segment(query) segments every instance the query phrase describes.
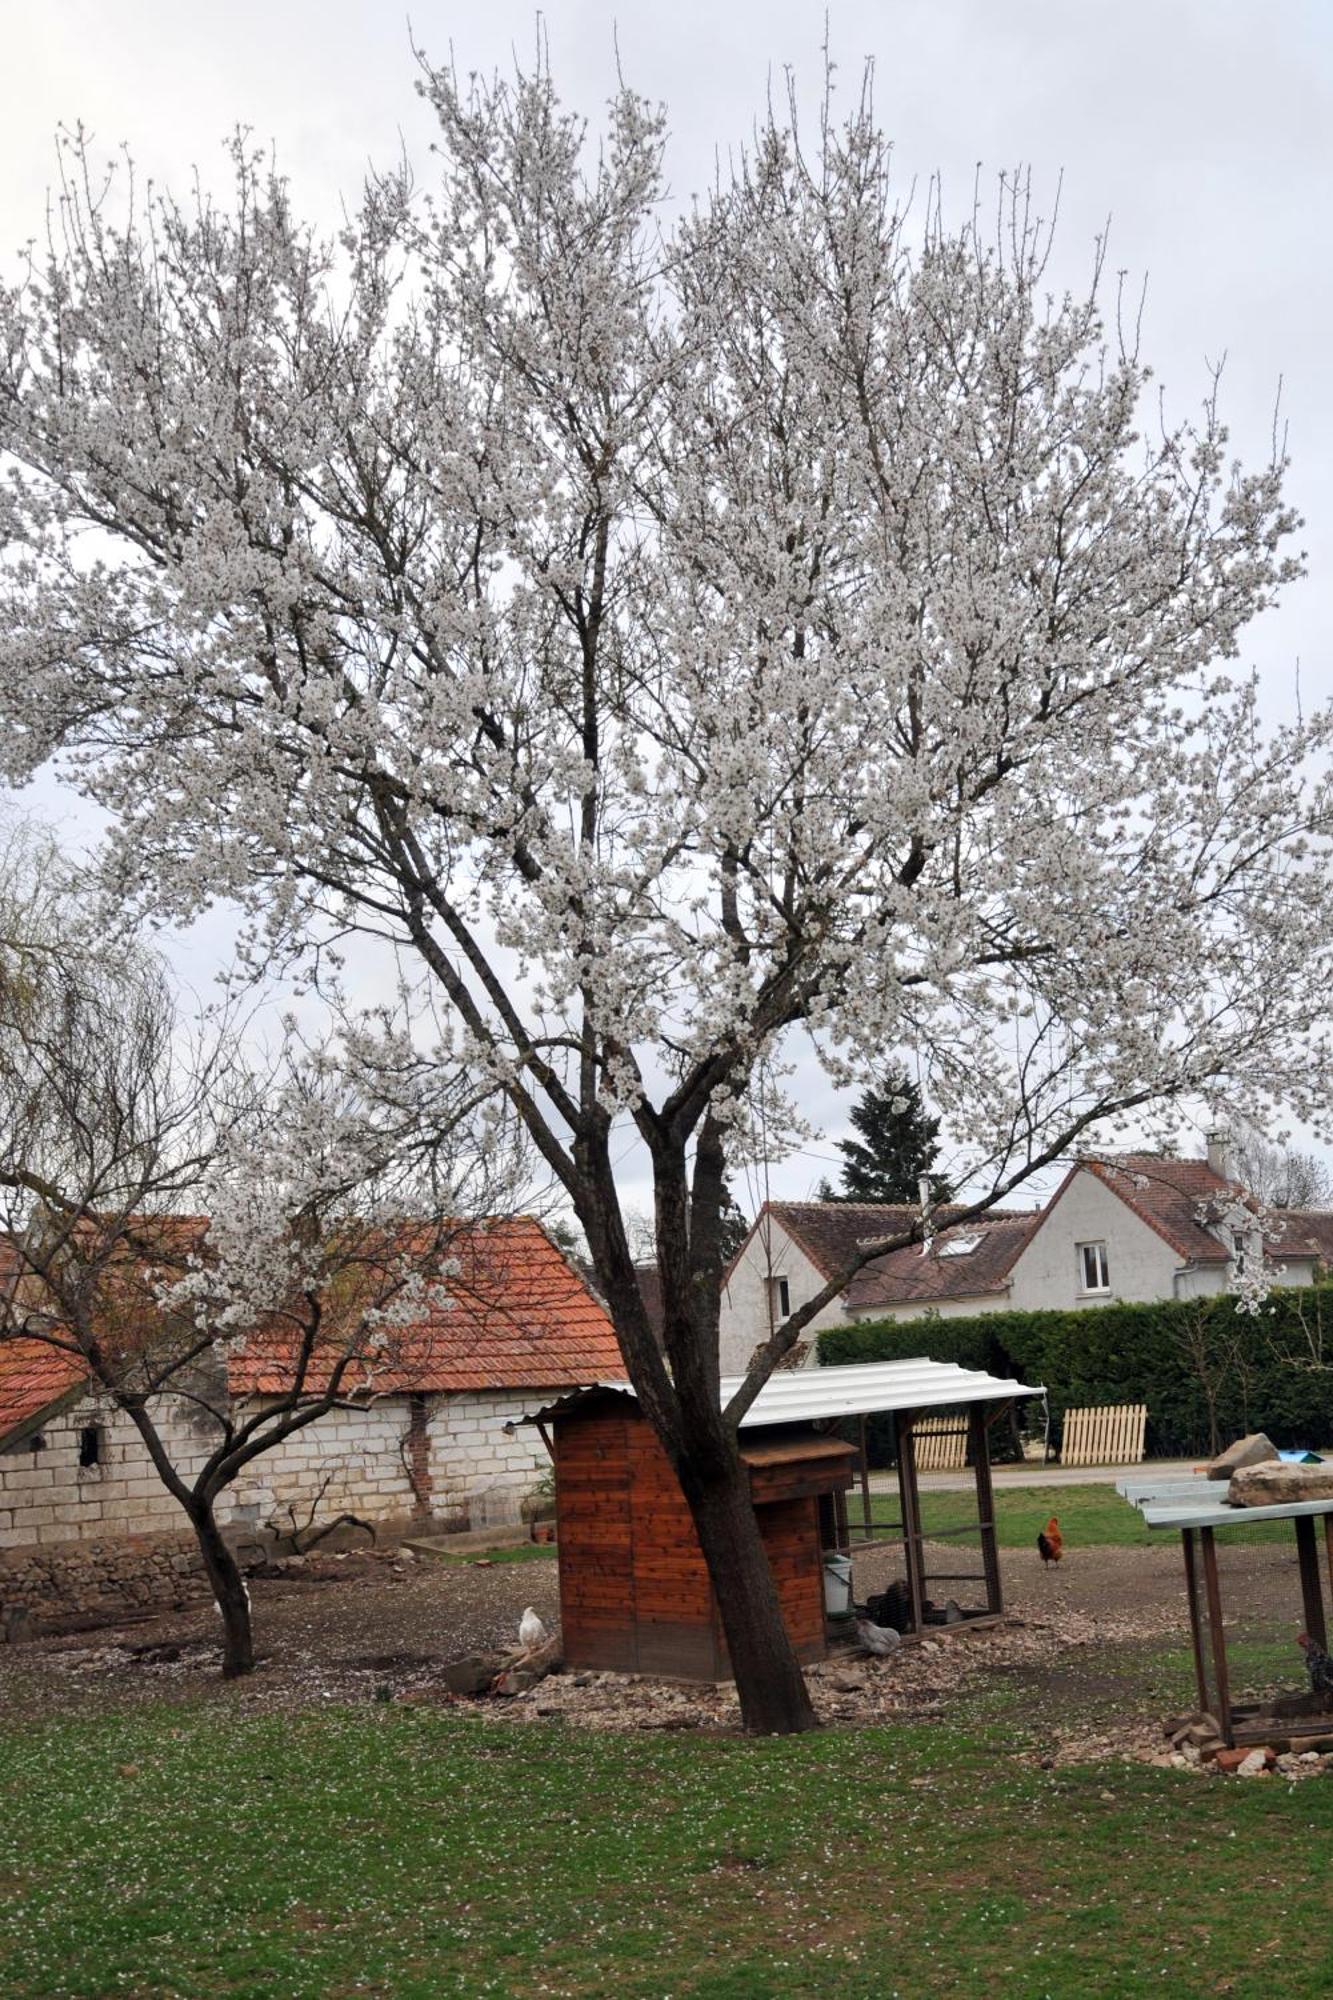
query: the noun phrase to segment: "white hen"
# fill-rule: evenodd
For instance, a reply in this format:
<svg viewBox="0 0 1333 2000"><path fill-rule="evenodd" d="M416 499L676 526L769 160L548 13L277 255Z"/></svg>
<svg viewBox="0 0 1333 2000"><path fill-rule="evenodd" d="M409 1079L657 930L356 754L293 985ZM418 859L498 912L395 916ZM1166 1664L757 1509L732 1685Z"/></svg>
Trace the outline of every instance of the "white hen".
<svg viewBox="0 0 1333 2000"><path fill-rule="evenodd" d="M547 1629L534 1607L530 1606L523 1611L519 1627L519 1641L522 1648L528 1652L535 1651L546 1643L548 1638Z"/></svg>
<svg viewBox="0 0 1333 2000"><path fill-rule="evenodd" d="M893 1654L902 1644L901 1634L891 1627L882 1627L864 1619L857 1619L856 1626L858 1637L867 1651L876 1656L885 1657Z"/></svg>

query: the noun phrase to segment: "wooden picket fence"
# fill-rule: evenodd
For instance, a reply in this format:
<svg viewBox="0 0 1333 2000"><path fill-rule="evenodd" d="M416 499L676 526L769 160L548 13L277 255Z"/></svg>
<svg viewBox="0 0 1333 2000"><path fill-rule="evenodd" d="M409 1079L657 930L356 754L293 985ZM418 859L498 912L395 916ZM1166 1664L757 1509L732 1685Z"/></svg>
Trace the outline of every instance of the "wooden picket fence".
<svg viewBox="0 0 1333 2000"><path fill-rule="evenodd" d="M1067 1409L1064 1416L1060 1462L1069 1466L1140 1463L1143 1459L1147 1410L1143 1403Z"/></svg>
<svg viewBox="0 0 1333 2000"><path fill-rule="evenodd" d="M967 1417L941 1415L918 1420L913 1428L917 1471L941 1471L963 1469L966 1464L968 1433Z"/></svg>

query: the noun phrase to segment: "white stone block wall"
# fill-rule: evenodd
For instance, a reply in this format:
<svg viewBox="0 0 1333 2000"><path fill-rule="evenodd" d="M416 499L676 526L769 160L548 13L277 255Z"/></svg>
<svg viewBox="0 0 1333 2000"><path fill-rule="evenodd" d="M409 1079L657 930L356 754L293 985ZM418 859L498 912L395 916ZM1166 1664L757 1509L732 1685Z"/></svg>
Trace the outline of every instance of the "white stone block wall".
<svg viewBox="0 0 1333 2000"><path fill-rule="evenodd" d="M535 1492L551 1462L537 1428L519 1424L518 1419L569 1392L550 1388L542 1391L511 1391L432 1398L429 1423L430 1461L434 1514L444 1520L466 1515L470 1498L495 1485L512 1490L518 1501ZM504 1431L506 1421L518 1425L511 1437Z"/></svg>
<svg viewBox="0 0 1333 2000"><path fill-rule="evenodd" d="M181 1509L162 1484L130 1419L90 1395L45 1426L42 1447L0 1454L0 1551L136 1536L188 1533ZM417 1510L406 1454L413 1399L392 1395L360 1409L332 1411L255 1460L219 1500L218 1519L236 1532L291 1531L293 1509L297 1524L304 1527L317 1500L317 1521L346 1511L374 1521L408 1521ZM539 1434L529 1427L506 1436L503 1425L563 1393L553 1389L425 1397L431 1515L443 1523L464 1525L470 1499L490 1488L505 1487L520 1501L535 1491L549 1462ZM173 1462L187 1481L198 1474L217 1435L199 1407L168 1397L154 1411ZM94 1424L102 1429L100 1464L79 1468L80 1433Z"/></svg>
<svg viewBox="0 0 1333 2000"><path fill-rule="evenodd" d="M413 1494L402 1447L409 1423L410 1405L407 1397L386 1397L362 1408L333 1410L253 1460L230 1489L223 1518L234 1531L275 1529L282 1533L309 1526L312 1509L317 1523L346 1512L374 1522L405 1518L413 1511Z"/></svg>
<svg viewBox="0 0 1333 2000"><path fill-rule="evenodd" d="M40 1433L42 1448L34 1450L31 1445L0 1453L0 1551L136 1535L177 1534L189 1529L179 1506L161 1483L130 1417L90 1395L50 1421ZM198 1406L167 1398L155 1413L175 1464L185 1478L193 1478L205 1463L218 1434ZM101 1430L100 1463L83 1469L78 1463L82 1431L95 1426Z"/></svg>

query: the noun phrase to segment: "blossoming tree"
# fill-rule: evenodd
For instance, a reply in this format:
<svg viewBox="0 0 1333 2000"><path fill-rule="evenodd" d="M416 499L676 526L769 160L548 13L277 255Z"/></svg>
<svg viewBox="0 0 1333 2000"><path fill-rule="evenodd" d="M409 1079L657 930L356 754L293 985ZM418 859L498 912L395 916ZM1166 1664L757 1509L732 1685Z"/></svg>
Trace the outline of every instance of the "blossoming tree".
<svg viewBox="0 0 1333 2000"><path fill-rule="evenodd" d="M224 895L252 912L255 947L305 949L349 931L384 941L453 1015L460 1059L506 1094L580 1218L636 1390L680 1476L716 1588L747 1727L783 1731L812 1721L750 1507L736 1424L836 1281L773 1333L724 1409L718 1381L719 1210L727 1163L753 1141L755 1079L801 1034L844 1082L893 1049L917 1052L953 1139L975 1160L978 1209L1119 1116L1201 1092L1311 1109L1329 1077L1322 1008L1330 939L1323 756L1328 722L1266 730L1257 686L1228 668L1243 628L1295 571L1279 462L1233 470L1211 390L1198 423L1140 434L1147 369L1103 326L1097 295L1048 297L1043 242L1020 187L1002 190L996 230L901 212L869 95L805 146L780 111L701 201L667 219L663 115L621 88L594 149L545 74L480 85L425 67L421 87L438 120L437 177L420 191L406 170L377 180L334 241L306 229L262 159L237 142L230 204L149 193L127 210L73 147L51 248L21 273L0 307L0 523L10 546L0 631L11 774L57 757L117 820L107 864L121 883L181 917ZM650 1157L666 1333L660 1350L645 1320L616 1188L623 1131Z"/></svg>

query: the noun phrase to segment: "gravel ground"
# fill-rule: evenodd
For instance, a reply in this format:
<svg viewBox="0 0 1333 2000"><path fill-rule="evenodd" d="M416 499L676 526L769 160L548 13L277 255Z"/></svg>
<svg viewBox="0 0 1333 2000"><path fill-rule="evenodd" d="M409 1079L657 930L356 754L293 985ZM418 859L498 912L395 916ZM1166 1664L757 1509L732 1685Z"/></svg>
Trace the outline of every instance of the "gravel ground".
<svg viewBox="0 0 1333 2000"><path fill-rule="evenodd" d="M227 1686L217 1676L216 1616L208 1606L90 1635L46 1639L0 1651L0 1711L26 1717L164 1701L224 1704L231 1710L302 1709L324 1700L452 1701L440 1682L442 1666L468 1653L513 1650L523 1607L532 1604L553 1630L558 1623L557 1569L553 1558L448 1564L390 1553L311 1557L300 1571L253 1582L258 1672ZM1058 1762L1110 1755L1162 1756L1163 1674L1178 1693L1188 1640L1179 1551L1165 1548L1071 1550L1057 1570L1043 1571L1034 1553L1006 1552L1004 1575L1010 1615L1000 1627L952 1633L879 1662L847 1648L810 1673L816 1707L828 1723L927 1721L966 1714L1012 1722L1015 1753ZM684 1688L621 1675L567 1673L551 1676L524 1697L469 1704L497 1724L565 1722L592 1728L730 1728L737 1719L732 1688ZM1232 1551L1225 1560L1224 1591L1239 1636L1294 1637L1298 1593L1294 1560L1270 1548ZM881 1589L897 1569L896 1552L886 1547L857 1560L856 1596ZM1292 1685L1301 1679L1293 1644Z"/></svg>

